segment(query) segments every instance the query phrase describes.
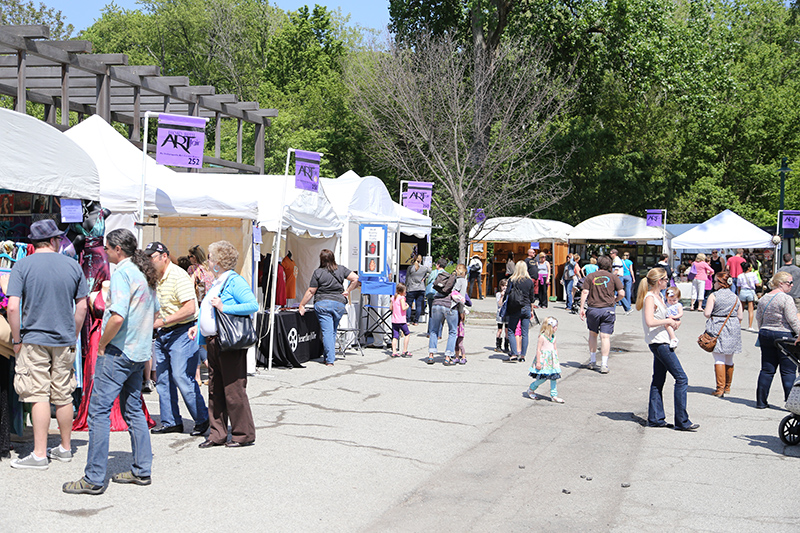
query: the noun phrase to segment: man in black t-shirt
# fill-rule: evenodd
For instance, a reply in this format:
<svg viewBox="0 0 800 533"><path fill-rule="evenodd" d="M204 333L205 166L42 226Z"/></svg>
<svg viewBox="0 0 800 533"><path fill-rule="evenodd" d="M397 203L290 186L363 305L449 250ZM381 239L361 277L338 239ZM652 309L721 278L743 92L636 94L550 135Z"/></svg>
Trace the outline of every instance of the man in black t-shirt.
<svg viewBox="0 0 800 533"><path fill-rule="evenodd" d="M590 361L586 367L592 369L597 368L596 357L598 338L600 339L601 361L599 372L603 374L608 373L608 358L610 351L610 338L614 331L615 315L615 306L625 295L622 283L618 276L612 272L612 259L608 256L600 256L597 260L599 270L585 277L582 287L580 313L581 319L586 321L590 332L589 339Z"/></svg>
<svg viewBox="0 0 800 533"><path fill-rule="evenodd" d="M532 248L528 249L527 256L524 260L527 266L528 273L532 280L534 285L534 294L538 294L538 281L539 277L538 272L538 263L536 259L536 250Z"/></svg>

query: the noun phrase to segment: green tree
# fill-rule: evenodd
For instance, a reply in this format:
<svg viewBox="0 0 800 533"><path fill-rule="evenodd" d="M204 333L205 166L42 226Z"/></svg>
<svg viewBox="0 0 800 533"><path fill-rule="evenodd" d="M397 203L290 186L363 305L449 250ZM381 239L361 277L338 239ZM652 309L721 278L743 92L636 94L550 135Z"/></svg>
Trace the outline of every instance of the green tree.
<svg viewBox="0 0 800 533"><path fill-rule="evenodd" d="M69 39L74 29L73 24L68 24L61 11L48 7L40 1L38 7L33 1L15 0L0 0L0 25L35 25L42 24L50 26L50 39L59 40Z"/></svg>

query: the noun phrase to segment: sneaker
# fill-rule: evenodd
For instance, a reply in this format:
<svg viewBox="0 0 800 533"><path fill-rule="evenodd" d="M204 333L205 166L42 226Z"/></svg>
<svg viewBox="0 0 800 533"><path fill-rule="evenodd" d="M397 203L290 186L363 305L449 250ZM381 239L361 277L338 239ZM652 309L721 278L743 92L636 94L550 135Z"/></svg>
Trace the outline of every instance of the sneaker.
<svg viewBox="0 0 800 533"><path fill-rule="evenodd" d="M32 453L23 458L18 458L11 461L10 466L17 469L29 469L44 470L49 467L49 462L47 458L37 459Z"/></svg>
<svg viewBox="0 0 800 533"><path fill-rule="evenodd" d="M155 382L152 380L146 380L143 385L142 390L142 392L148 394L154 392L156 388Z"/></svg>
<svg viewBox="0 0 800 533"><path fill-rule="evenodd" d="M595 362L591 362L591 361L580 366L583 368L591 370L596 370L597 368L597 363Z"/></svg>
<svg viewBox="0 0 800 533"><path fill-rule="evenodd" d="M128 472L119 473L112 476L111 481L116 483L127 484L134 484L144 486L151 484L151 476L137 476L130 471L126 471Z"/></svg>
<svg viewBox="0 0 800 533"><path fill-rule="evenodd" d="M63 462L70 462L73 456L71 450L61 451L61 447L57 446L48 450L47 455L51 460L57 460Z"/></svg>
<svg viewBox="0 0 800 533"><path fill-rule="evenodd" d="M62 491L69 494L85 494L98 495L104 492L104 485L94 485L86 481L84 477L78 480L79 481L65 483L62 487Z"/></svg>
<svg viewBox="0 0 800 533"><path fill-rule="evenodd" d="M674 349L675 348L678 346L679 341L676 337L675 339L671 339L669 343L670 348Z"/></svg>
<svg viewBox="0 0 800 533"><path fill-rule="evenodd" d="M627 311L624 314L627 316L631 315L633 313L633 309L631 309Z"/></svg>
<svg viewBox="0 0 800 533"><path fill-rule="evenodd" d="M600 368L599 372L602 374L606 374L610 371L609 370L607 365L602 365Z"/></svg>
<svg viewBox="0 0 800 533"><path fill-rule="evenodd" d="M552 397L551 396L550 401L555 403L564 404L565 402L562 398L558 397Z"/></svg>

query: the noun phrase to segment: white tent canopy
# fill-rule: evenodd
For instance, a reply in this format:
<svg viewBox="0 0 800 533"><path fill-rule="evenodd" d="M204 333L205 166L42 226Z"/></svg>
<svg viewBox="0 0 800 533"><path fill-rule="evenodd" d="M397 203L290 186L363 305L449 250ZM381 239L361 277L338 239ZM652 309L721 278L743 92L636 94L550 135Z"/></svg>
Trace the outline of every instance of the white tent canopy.
<svg viewBox="0 0 800 533"><path fill-rule="evenodd" d="M324 189L320 188L318 193L295 188L295 176L274 175L249 176L251 187L247 193L258 199L258 222L264 231L275 233L279 231L286 230L298 236L308 236L316 238L329 238L341 232L342 224ZM280 219L283 211L283 220Z"/></svg>
<svg viewBox="0 0 800 533"><path fill-rule="evenodd" d="M725 210L702 224L685 232L672 240L671 245L674 248L708 249L713 248L771 248L775 245L771 242L772 236L730 210Z"/></svg>
<svg viewBox="0 0 800 533"><path fill-rule="evenodd" d="M536 242L540 241L567 242L568 236L573 227L563 222L543 219L534 219L519 217L498 217L485 220L482 224L474 225L470 231L470 239L477 240L499 242Z"/></svg>
<svg viewBox="0 0 800 533"><path fill-rule="evenodd" d="M100 199L100 182L96 166L88 154L72 140L48 124L33 117L6 109L0 109L0 187L10 190L78 199L95 200Z"/></svg>
<svg viewBox="0 0 800 533"><path fill-rule="evenodd" d="M254 193L249 188L252 177L241 175L217 175L198 173L179 173L157 163L149 156L146 161L147 169L147 179L145 195L145 214L167 216L172 215L226 217L253 219L257 218L258 206ZM137 213L141 186L142 152L99 116L93 115L69 130L64 134L86 151L96 164L100 177L100 203L114 213Z"/></svg>
<svg viewBox="0 0 800 533"><path fill-rule="evenodd" d="M342 221L351 220L361 223L400 223L400 232L422 238L428 236L431 231L431 218L413 211L393 201L388 192L384 183L378 178L373 176L360 177L352 170L335 179L323 178L320 181L337 214Z"/></svg>
<svg viewBox="0 0 800 533"><path fill-rule="evenodd" d="M647 227L646 219L626 214L613 213L596 216L582 222L573 228L569 235L570 242L591 240L598 241L641 241L660 240L664 237L662 227ZM665 237L669 239L673 237L668 230Z"/></svg>

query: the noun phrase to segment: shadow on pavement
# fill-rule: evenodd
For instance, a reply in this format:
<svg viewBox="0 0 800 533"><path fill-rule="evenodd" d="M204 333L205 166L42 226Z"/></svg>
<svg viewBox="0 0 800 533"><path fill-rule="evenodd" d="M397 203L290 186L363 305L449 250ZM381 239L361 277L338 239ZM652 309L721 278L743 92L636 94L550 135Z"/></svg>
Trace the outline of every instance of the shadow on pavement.
<svg viewBox="0 0 800 533"><path fill-rule="evenodd" d="M764 448L777 454L795 457L800 457L800 447L796 446L788 446L783 443L779 437L771 435L740 435L733 438L745 441L751 446Z"/></svg>
<svg viewBox="0 0 800 533"><path fill-rule="evenodd" d="M602 416L615 421L634 422L642 426L647 426L647 420L632 412L610 412L604 411L596 413L598 416Z"/></svg>

